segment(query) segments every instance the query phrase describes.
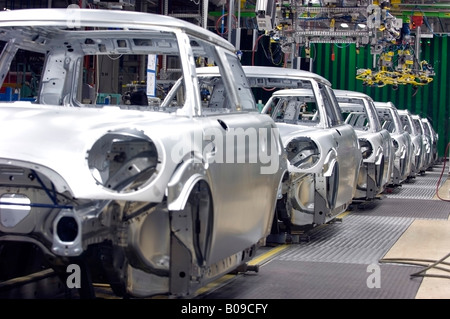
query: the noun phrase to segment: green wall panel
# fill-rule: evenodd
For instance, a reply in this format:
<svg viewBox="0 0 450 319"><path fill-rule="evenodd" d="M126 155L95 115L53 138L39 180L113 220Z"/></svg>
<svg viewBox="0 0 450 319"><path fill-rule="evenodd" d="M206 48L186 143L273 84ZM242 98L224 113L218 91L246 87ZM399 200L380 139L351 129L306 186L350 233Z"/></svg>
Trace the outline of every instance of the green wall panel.
<svg viewBox="0 0 450 319"><path fill-rule="evenodd" d="M450 65L449 40L447 36L436 36L431 39L423 39L421 44L420 61L425 60L433 66L435 74L432 82L423 86L419 86L417 90L413 89L412 85L402 85L395 91L390 84L380 88L364 86L361 80L356 79L357 69L374 69L374 57L370 52L370 47L362 47L357 52L355 44L312 44L311 53L313 59L313 72L318 73L331 81L333 88L359 91L367 94L377 101L391 101L400 109L407 109L411 112L429 118L439 136L439 156L444 156L445 149L450 140L449 136L450 102L450 81L448 70ZM331 58L334 50L334 60Z"/></svg>

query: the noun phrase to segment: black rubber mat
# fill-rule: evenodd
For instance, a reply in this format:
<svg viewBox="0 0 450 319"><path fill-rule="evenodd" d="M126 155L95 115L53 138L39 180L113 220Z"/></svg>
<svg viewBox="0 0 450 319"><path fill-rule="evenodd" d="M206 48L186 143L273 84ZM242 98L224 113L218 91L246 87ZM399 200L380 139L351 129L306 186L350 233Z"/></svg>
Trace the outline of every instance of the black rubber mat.
<svg viewBox="0 0 450 319"><path fill-rule="evenodd" d="M302 241L287 246L266 264L260 265L259 273L247 273L237 277L217 290L199 297L203 299L251 299L255 298L272 299L414 299L423 278L409 276L423 269L420 267L401 264L385 264L379 262L408 228L415 219L442 219L447 220L450 212L450 205L446 202L435 200L392 198L383 198L351 211L339 221L317 227L308 233L309 241ZM371 274L368 270L369 266L379 267L381 288L368 288L367 281Z"/></svg>
<svg viewBox="0 0 450 319"><path fill-rule="evenodd" d="M285 246L276 254L260 264L259 272L240 274L221 286L198 297L200 299L415 299L423 277L410 276L424 269L420 266L379 262L416 219L449 220L450 206L446 201L431 199L439 176L438 169L423 175L395 190L393 196L387 195L368 203L352 205L352 209L338 218L334 222L320 226L302 235L302 239ZM372 274L370 266L378 269L380 288L370 288L369 278ZM269 252L272 247L264 247L263 251Z"/></svg>
<svg viewBox="0 0 450 319"><path fill-rule="evenodd" d="M201 299L325 299L414 299L423 278L409 276L415 272L420 271L420 267L381 264L379 270L380 277L379 288L375 287L370 288L373 282L370 278L372 271L368 269L368 265L319 262L289 261L274 260L261 267L258 273L239 276L227 285L200 298Z"/></svg>
<svg viewBox="0 0 450 319"><path fill-rule="evenodd" d="M317 228L310 232L310 241L289 245L266 264L261 265L258 273L247 273L241 276L237 276L234 280L213 292L201 296L202 299L226 298L231 299L250 299L254 298L277 299L414 299L422 279L417 277L413 279L409 276L421 269L407 265L379 264L380 260L409 226L414 219L406 218L379 216L371 216L365 213L361 215L353 211L340 222L331 223ZM367 282L371 272L367 271L369 266L379 267L380 288L369 288Z"/></svg>

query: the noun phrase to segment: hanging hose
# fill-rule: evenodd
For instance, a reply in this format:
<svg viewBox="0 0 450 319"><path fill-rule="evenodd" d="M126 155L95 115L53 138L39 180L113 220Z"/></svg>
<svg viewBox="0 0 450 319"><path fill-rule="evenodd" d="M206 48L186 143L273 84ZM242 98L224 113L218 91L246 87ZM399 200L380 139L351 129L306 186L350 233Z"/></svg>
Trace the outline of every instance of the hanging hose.
<svg viewBox="0 0 450 319"><path fill-rule="evenodd" d="M256 49L258 45L260 39L264 36L267 36L264 33L259 36L258 37L256 40L252 50L252 66L256 65L255 64L255 55ZM276 89L275 87L271 88L267 88L263 87L262 89L266 91L272 91Z"/></svg>
<svg viewBox="0 0 450 319"><path fill-rule="evenodd" d="M438 198L443 201L450 202L450 199L444 199L440 197L439 192L439 188L443 174L444 174L447 159L446 155L448 151L450 144L450 143L448 143L445 150L444 155L444 163L441 174L440 175L439 179L436 186L436 194L437 198Z"/></svg>
<svg viewBox="0 0 450 319"><path fill-rule="evenodd" d="M426 274L425 272L430 269L433 268L443 270L449 272L450 272L450 269L440 267L436 266L441 263L450 256L450 254L447 254L446 256L426 267L420 271L412 274L410 276L414 277L421 276L437 277L442 278L446 278L450 279L450 276L439 275L433 274ZM448 266L448 263L444 263L447 264Z"/></svg>

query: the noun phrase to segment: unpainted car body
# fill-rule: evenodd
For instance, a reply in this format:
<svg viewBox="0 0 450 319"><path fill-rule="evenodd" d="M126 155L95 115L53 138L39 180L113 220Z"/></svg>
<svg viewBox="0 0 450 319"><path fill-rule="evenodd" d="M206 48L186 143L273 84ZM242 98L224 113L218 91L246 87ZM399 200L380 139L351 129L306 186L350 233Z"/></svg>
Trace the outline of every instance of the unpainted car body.
<svg viewBox="0 0 450 319"><path fill-rule="evenodd" d="M371 201L384 192L390 181L393 169L394 159L394 153L392 140L388 131L382 127L372 98L364 93L353 91L334 89L341 110L346 123L352 125L358 135L359 141L363 156L363 163L360 170L357 189L355 197L355 201Z"/></svg>
<svg viewBox="0 0 450 319"><path fill-rule="evenodd" d="M422 169L423 165L423 160L425 149L425 145L420 133L417 129L412 118L412 115L409 110L405 109L398 109L398 111L402 124L406 131L410 134L413 146L413 151L414 155L412 160L412 164L410 177L414 178L418 175L423 173Z"/></svg>
<svg viewBox="0 0 450 319"><path fill-rule="evenodd" d="M329 81L313 72L279 67L259 66L242 66L250 85L254 89L262 88L271 92L271 97L261 112L265 114L271 114L276 123L288 155L288 168L290 175L283 184L285 193L277 206L277 216L280 222L271 232L278 234L291 231L295 228L308 228L323 224L333 219L339 214L345 211L351 203L356 189L356 181L361 161L361 154L356 133L351 126L343 123L339 108ZM301 102L307 102L309 110L303 110L303 119L298 121L279 119L271 111L271 104L275 99L292 100L297 106L296 111L301 112L299 108ZM206 67L198 70L199 77L211 80L218 75L217 68ZM211 94L210 99L216 100Z"/></svg>
<svg viewBox="0 0 450 319"><path fill-rule="evenodd" d="M46 265L65 278L67 265L80 262L93 282L110 284L117 295L143 297L161 294L185 297L220 276L240 267L253 258L259 246L264 245L271 228L282 179L287 170L284 150L274 120L258 111L234 47L226 40L198 26L167 16L126 11L78 9L37 9L0 12L0 34L4 43L0 68L4 81L11 65L13 71L24 56L37 57L34 61L43 62L35 100L0 103L0 245L13 249L0 249L3 264L14 268L14 259L4 253L20 247L17 243L31 244L32 249L14 252L23 255L36 248L43 252ZM147 75L147 84L156 84L155 92L149 89L143 103L121 98L116 105L100 103L88 86L88 95L84 90L92 62L97 72L94 93L100 92L102 81L117 81L126 76L136 80L136 60L148 66L167 58L175 74ZM196 60L214 59L225 84L221 89L226 98L223 105L209 109L203 108L196 73ZM165 95L179 76L185 79L182 93L162 108ZM119 60L123 68L130 67L129 74L104 74L118 71Z"/></svg>
<svg viewBox="0 0 450 319"><path fill-rule="evenodd" d="M290 89L280 90L274 93L264 107L262 113L270 114L277 123L287 154L290 176L286 207L289 221L292 226L316 226L328 222L347 209L352 202L356 189L356 182L358 175L358 168L361 164L361 156L356 133L350 125L346 125L338 112L337 102L333 100L331 92L322 92L320 96L311 89ZM319 100L322 95L323 105Z"/></svg>
<svg viewBox="0 0 450 319"><path fill-rule="evenodd" d="M387 129L391 136L393 142L395 154L394 165L393 171L391 177L391 185L395 186L399 185L407 180L411 173L411 161L413 156L411 136L404 129L396 107L392 102L379 102L375 101L375 106L381 123L383 128Z"/></svg>
<svg viewBox="0 0 450 319"><path fill-rule="evenodd" d="M423 144L424 149L423 149L421 165L419 170L421 174L424 174L426 170L430 168L432 165L432 145L431 136L427 134L426 133L425 125L422 120L422 117L416 114L412 114L411 117L412 115L413 122L416 127L417 131L420 132L421 138L422 138Z"/></svg>
<svg viewBox="0 0 450 319"><path fill-rule="evenodd" d="M424 124L425 134L429 136L431 141L431 156L430 167L431 167L435 164L436 164L439 158L438 151L438 135L435 130L433 126L428 118L422 118L422 120Z"/></svg>

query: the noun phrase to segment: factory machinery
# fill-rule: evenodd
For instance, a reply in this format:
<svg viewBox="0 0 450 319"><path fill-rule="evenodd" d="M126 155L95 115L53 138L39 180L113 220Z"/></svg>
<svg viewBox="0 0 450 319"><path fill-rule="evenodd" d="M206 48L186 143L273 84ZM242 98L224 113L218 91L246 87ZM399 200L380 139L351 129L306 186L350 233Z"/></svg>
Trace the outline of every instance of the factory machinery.
<svg viewBox="0 0 450 319"><path fill-rule="evenodd" d="M404 3L400 0L260 0L253 1L239 0L192 0L184 2L183 9L177 10L178 5L161 0L162 6L161 13L190 21L207 28L208 19L212 19L215 26L211 30L228 39L239 51L246 41L241 41L241 29L253 29L253 57L257 47L257 43L261 36L269 36L271 44L268 51L274 46L273 52L264 52L272 61L274 65L281 65L283 58L277 57L274 51L280 51L292 64L284 67L299 68L298 58L302 57L309 59L314 53L313 46L317 43L330 43L338 46L354 44L357 54L361 48L368 47L373 57L372 67L357 69L356 79L361 80L364 85L379 87L390 85L395 89L402 85L412 85L414 89L430 83L435 75L433 67L429 62L420 59L420 43L422 38L433 36L429 32L432 27L428 24L426 15L419 6ZM110 1L90 0L96 6L109 8L124 7L125 3L134 6L135 1L129 0ZM161 77L171 72L165 60L161 63ZM404 8L412 8L410 16L405 14ZM420 31L425 24L427 28L427 33ZM190 13L188 7L197 7ZM141 7L141 11L146 11L148 7ZM153 1L141 2L149 5Z"/></svg>
<svg viewBox="0 0 450 319"><path fill-rule="evenodd" d="M420 29L423 21L415 18L413 22L396 17L390 13L391 1L349 0L283 0L279 1L271 0L261 0L256 3L255 11L258 29L270 35L272 41L279 42L283 52L296 59L304 49L306 57L310 57L312 43L355 44L358 53L361 47L370 47L370 51L374 56L374 61L375 70L369 69L358 69L356 78L363 81L364 85L380 87L391 84L394 90L400 85L410 84L416 88L431 82L434 75L433 67L426 61L420 61ZM413 36L411 29L415 31Z"/></svg>

